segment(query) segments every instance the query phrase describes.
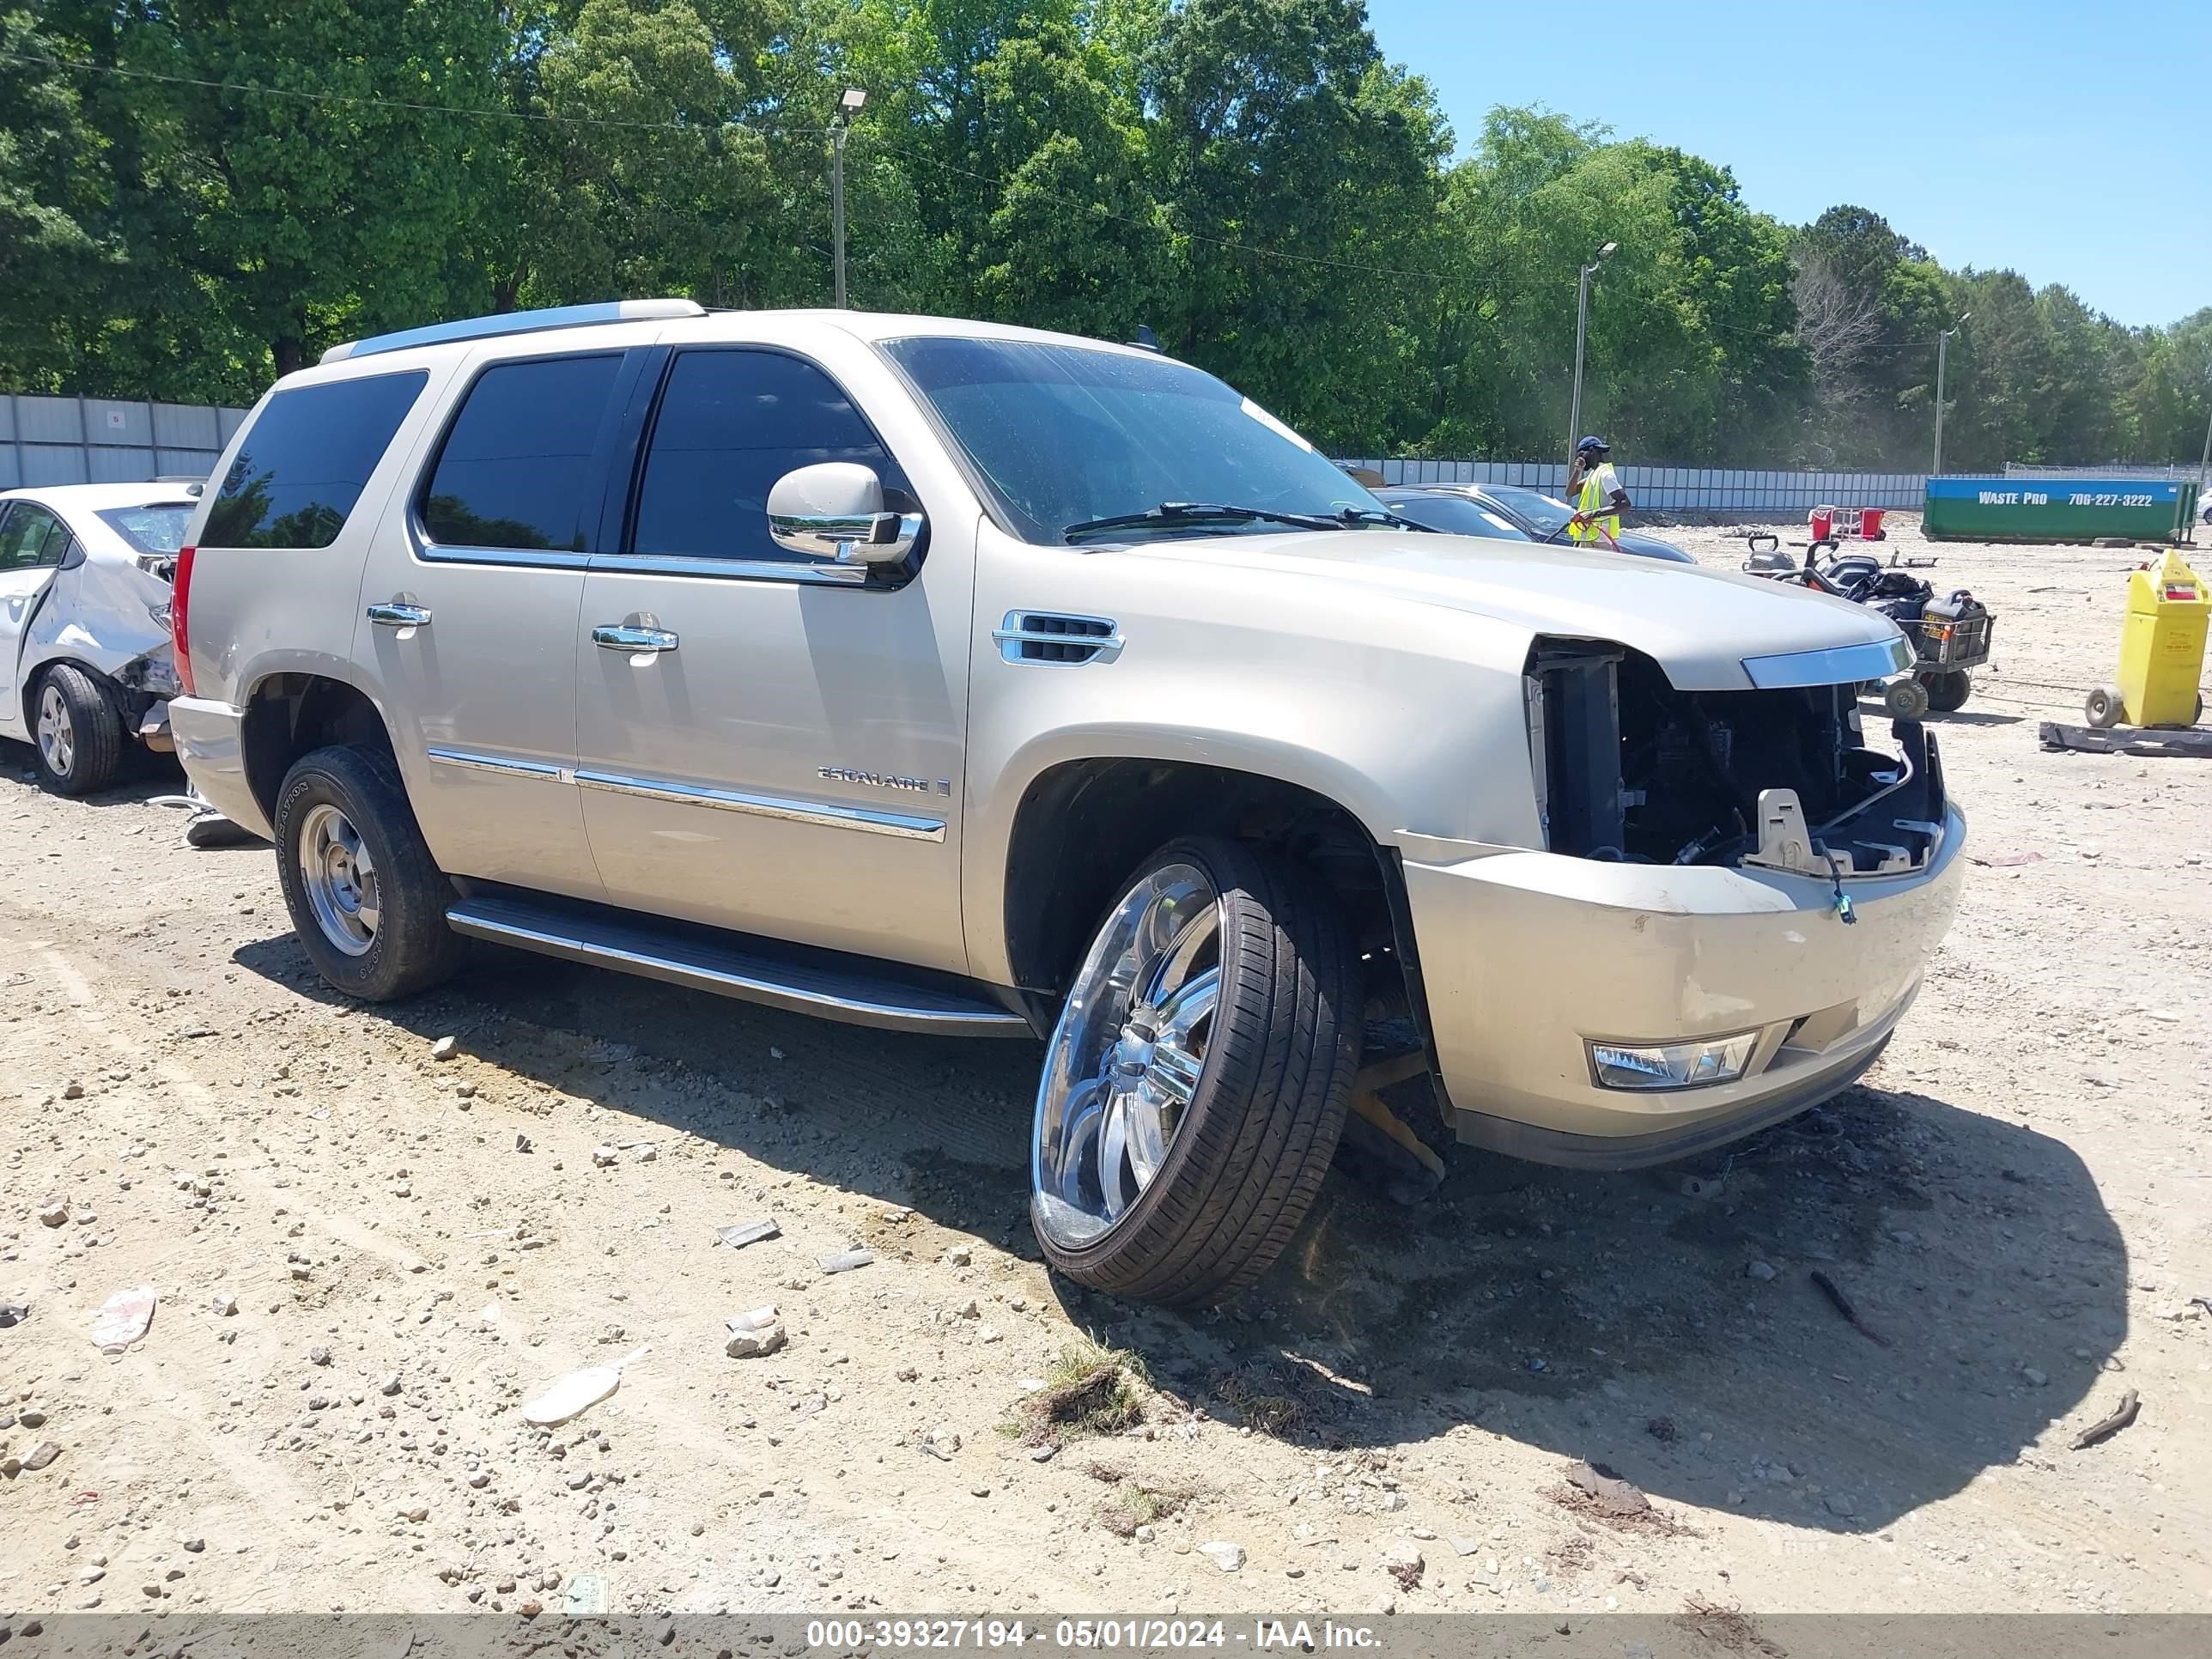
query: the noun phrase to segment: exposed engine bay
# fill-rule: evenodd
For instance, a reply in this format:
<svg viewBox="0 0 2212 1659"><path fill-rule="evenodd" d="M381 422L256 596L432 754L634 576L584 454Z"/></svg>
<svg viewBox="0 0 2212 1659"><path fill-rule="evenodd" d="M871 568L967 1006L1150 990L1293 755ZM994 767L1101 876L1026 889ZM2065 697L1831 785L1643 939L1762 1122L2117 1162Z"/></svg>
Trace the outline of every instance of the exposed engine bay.
<svg viewBox="0 0 2212 1659"><path fill-rule="evenodd" d="M1891 724L1892 752L1868 744L1855 684L1740 691L1678 692L1655 660L1619 646L1594 641L1543 640L1532 651L1526 678L1539 805L1549 850L1595 859L1673 865L1758 865L1831 878L1909 871L1925 864L1940 834L1945 799L1936 741L1916 720Z"/></svg>

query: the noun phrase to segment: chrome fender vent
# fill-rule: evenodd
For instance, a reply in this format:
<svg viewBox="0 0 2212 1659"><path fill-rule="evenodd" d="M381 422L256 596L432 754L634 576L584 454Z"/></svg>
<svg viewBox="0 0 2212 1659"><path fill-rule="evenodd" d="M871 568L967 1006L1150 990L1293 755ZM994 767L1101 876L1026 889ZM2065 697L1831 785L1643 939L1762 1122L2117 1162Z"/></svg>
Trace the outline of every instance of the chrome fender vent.
<svg viewBox="0 0 2212 1659"><path fill-rule="evenodd" d="M1003 659L1009 663L1073 665L1097 661L1109 661L1118 655L1123 642L1113 621L1103 618L1017 610L1009 612L994 635Z"/></svg>

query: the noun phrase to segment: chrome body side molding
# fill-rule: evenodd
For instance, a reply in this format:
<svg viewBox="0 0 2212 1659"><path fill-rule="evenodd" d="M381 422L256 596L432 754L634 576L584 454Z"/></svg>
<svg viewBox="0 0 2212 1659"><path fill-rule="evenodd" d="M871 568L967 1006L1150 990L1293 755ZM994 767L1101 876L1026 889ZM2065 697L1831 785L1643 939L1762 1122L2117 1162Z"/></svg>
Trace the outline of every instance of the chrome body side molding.
<svg viewBox="0 0 2212 1659"><path fill-rule="evenodd" d="M906 839L942 842L946 833L944 819L878 811L837 803L761 795L580 769L574 779L583 788L826 827L851 830Z"/></svg>

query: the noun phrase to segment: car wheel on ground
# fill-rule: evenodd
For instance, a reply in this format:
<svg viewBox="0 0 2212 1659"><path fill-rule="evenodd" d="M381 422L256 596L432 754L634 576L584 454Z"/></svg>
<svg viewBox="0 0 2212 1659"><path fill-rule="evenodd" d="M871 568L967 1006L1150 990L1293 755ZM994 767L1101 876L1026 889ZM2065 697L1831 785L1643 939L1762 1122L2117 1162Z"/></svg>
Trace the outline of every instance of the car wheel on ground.
<svg viewBox="0 0 2212 1659"><path fill-rule="evenodd" d="M280 884L298 936L322 976L337 989L364 1000L379 1002L419 992L446 979L458 964L462 944L445 921L453 891L425 844L392 760L388 756L349 745L316 749L293 765L281 787L273 818Z"/></svg>
<svg viewBox="0 0 2212 1659"><path fill-rule="evenodd" d="M1926 684L1930 709L1939 713L1954 712L1966 705L1971 692L1971 680L1966 670L1951 669L1938 672L1929 677Z"/></svg>
<svg viewBox="0 0 2212 1659"><path fill-rule="evenodd" d="M2085 718L2092 728L2106 729L2118 726L2124 717L2124 695L2117 685L2104 685L2092 689L2085 700Z"/></svg>
<svg viewBox="0 0 2212 1659"><path fill-rule="evenodd" d="M1331 896L1304 870L1237 842L1209 837L1174 842L1149 859L1107 915L1074 980L1046 1055L1032 1134L1032 1216L1045 1255L1055 1267L1086 1285L1116 1295L1180 1306L1217 1302L1252 1284L1289 1241L1316 1194L1345 1123L1360 1031L1356 958Z"/></svg>
<svg viewBox="0 0 2212 1659"><path fill-rule="evenodd" d="M52 665L41 678L33 699L33 746L40 778L49 789L64 795L79 796L98 791L112 780L121 761L123 737L119 714L99 682L80 667L66 663Z"/></svg>

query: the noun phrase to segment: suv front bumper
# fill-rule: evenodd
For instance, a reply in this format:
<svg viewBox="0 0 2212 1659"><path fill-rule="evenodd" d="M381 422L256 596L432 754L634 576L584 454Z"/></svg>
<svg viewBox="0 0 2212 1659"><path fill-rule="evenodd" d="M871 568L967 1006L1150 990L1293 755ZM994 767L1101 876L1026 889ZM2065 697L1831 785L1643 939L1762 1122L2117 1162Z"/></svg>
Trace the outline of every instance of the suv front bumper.
<svg viewBox="0 0 2212 1659"><path fill-rule="evenodd" d="M1447 865L1407 862L1404 870L1435 1048L1460 1139L1545 1164L1614 1170L1661 1163L1729 1141L1833 1096L1871 1065L1917 992L1924 965L1951 921L1963 872L1964 818L1947 806L1942 837L1919 871L1844 879L1857 921L1843 921L1832 882L1759 868L1628 865L1532 852L1504 853ZM1602 1088L1593 1078L1589 1042L1644 1044L1757 1032L1749 1066L1737 1081L1662 1091Z"/></svg>

